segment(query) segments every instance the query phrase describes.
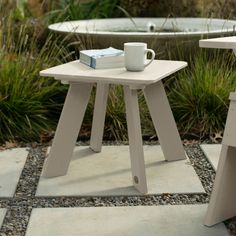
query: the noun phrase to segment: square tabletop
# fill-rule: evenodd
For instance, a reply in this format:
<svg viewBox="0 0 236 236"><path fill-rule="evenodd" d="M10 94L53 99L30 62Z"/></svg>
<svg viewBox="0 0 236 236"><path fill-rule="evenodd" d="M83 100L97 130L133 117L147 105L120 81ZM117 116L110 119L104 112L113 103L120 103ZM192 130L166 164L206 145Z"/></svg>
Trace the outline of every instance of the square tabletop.
<svg viewBox="0 0 236 236"><path fill-rule="evenodd" d="M199 41L199 46L205 48L210 48L227 49L236 49L236 36L232 36L230 37L224 37L208 39L204 39Z"/></svg>
<svg viewBox="0 0 236 236"><path fill-rule="evenodd" d="M57 66L41 71L40 74L42 76L53 77L57 80L61 80L65 82L89 82L87 83L97 82L117 84L132 85L145 85L154 83L166 77L187 66L187 62L182 61L160 60L154 60L144 71L140 72L129 72L124 68L98 69L94 69L79 62L79 59L68 63Z"/></svg>

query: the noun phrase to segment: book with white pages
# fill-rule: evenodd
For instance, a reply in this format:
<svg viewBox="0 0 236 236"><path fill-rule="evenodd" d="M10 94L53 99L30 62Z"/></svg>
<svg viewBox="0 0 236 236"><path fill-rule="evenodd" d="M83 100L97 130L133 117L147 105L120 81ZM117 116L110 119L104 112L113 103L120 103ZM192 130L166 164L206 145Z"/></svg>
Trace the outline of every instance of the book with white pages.
<svg viewBox="0 0 236 236"><path fill-rule="evenodd" d="M114 68L124 67L124 52L121 50L110 47L109 48L103 49L84 50L80 51L80 62L89 66L95 69L99 69Z"/></svg>

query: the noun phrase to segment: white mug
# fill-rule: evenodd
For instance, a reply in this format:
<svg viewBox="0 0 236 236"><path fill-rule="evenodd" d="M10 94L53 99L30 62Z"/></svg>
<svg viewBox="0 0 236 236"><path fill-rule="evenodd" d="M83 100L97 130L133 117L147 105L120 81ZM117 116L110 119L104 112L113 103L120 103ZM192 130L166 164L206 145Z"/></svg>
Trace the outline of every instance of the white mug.
<svg viewBox="0 0 236 236"><path fill-rule="evenodd" d="M155 52L151 49L147 49L147 45L146 43L136 42L129 42L124 44L125 60L125 66L128 71L143 71L145 68L146 67L151 64L155 57ZM147 54L149 52L151 52L152 56L151 60L147 62L147 58L146 60Z"/></svg>

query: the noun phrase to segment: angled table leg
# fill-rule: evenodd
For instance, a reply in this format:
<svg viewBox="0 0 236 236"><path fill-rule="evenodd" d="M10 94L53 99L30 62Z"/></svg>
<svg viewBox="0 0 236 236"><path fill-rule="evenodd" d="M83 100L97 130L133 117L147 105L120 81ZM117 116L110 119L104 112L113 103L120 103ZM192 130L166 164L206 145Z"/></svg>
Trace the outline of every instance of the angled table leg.
<svg viewBox="0 0 236 236"><path fill-rule="evenodd" d="M124 86L124 93L126 108L126 113L128 130L129 142L130 154L131 164L131 168L133 180L134 187L139 191L144 194L147 193L147 188L145 168L144 158L144 154L142 142L141 128L140 123L140 119L138 103L137 90L133 90L128 87L130 86Z"/></svg>
<svg viewBox="0 0 236 236"><path fill-rule="evenodd" d="M148 86L144 89L144 93L147 103L153 122L155 128L166 160L171 161L177 160L186 159L186 156L183 147L176 125L165 91L163 86L162 81L156 83Z"/></svg>
<svg viewBox="0 0 236 236"><path fill-rule="evenodd" d="M207 212L204 223L207 226L211 226L230 218L236 215L236 190L235 186L236 176L236 147L234 147L223 145L220 156L219 164L218 164L214 186Z"/></svg>
<svg viewBox="0 0 236 236"><path fill-rule="evenodd" d="M236 92L230 94L230 100L231 100L228 113L225 127L224 136L222 142L222 148L213 189L204 224L210 226L230 218L236 215L236 190L235 186L236 176L236 127L235 123L236 117Z"/></svg>
<svg viewBox="0 0 236 236"><path fill-rule="evenodd" d="M109 89L109 84L102 84L98 83L97 85L95 102L93 118L91 136L90 143L90 147L93 151L97 152L101 152L103 134L104 130L105 117L106 113L106 108L108 95Z"/></svg>
<svg viewBox="0 0 236 236"><path fill-rule="evenodd" d="M50 152L46 162L45 168L43 172L43 176L47 177L51 177L65 175L67 171L73 152L76 141L83 119L84 115L89 99L92 87L92 84L88 83L71 83L67 95L64 105L56 131L56 132Z"/></svg>

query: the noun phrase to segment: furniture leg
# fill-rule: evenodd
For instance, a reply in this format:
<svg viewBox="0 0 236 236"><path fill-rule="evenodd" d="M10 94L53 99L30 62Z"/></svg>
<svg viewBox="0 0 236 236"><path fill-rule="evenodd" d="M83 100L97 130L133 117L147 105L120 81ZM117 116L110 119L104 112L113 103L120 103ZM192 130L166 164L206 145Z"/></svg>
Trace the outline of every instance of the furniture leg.
<svg viewBox="0 0 236 236"><path fill-rule="evenodd" d="M228 145L222 145L222 149L221 151L219 163L217 169L213 190L205 219L204 224L207 226L211 226L218 223L230 218L236 215L236 187L235 189L236 171L235 169L236 165L236 147L226 146Z"/></svg>
<svg viewBox="0 0 236 236"><path fill-rule="evenodd" d="M171 161L177 160L186 159L186 156L183 147L176 125L165 91L163 86L162 81L156 83L145 87L144 93L149 109L153 122L155 128L166 160Z"/></svg>
<svg viewBox="0 0 236 236"><path fill-rule="evenodd" d="M84 115L89 99L92 87L92 84L88 83L71 83L67 95L54 138L51 150L47 159L46 158L46 163L45 168L43 172L43 176L47 177L51 177L65 175L67 171L73 152L76 141L83 119Z"/></svg>
<svg viewBox="0 0 236 236"><path fill-rule="evenodd" d="M90 148L95 152L101 152L102 142L104 127L107 101L109 89L109 84L102 84L98 83L97 85L95 102L93 118L91 135L90 144Z"/></svg>
<svg viewBox="0 0 236 236"><path fill-rule="evenodd" d="M124 86L124 93L126 108L126 113L128 130L129 144L130 151L131 167L132 174L134 187L139 191L144 194L147 193L147 188L145 168L144 158L144 154L143 150L141 130L140 121L138 102L137 90L133 90L128 87L130 86Z"/></svg>
<svg viewBox="0 0 236 236"><path fill-rule="evenodd" d="M236 127L235 123L236 117L236 92L232 92L229 97L230 101L230 105L229 106L227 118L225 126L224 134L223 138L222 143L223 144L230 146L236 146Z"/></svg>

